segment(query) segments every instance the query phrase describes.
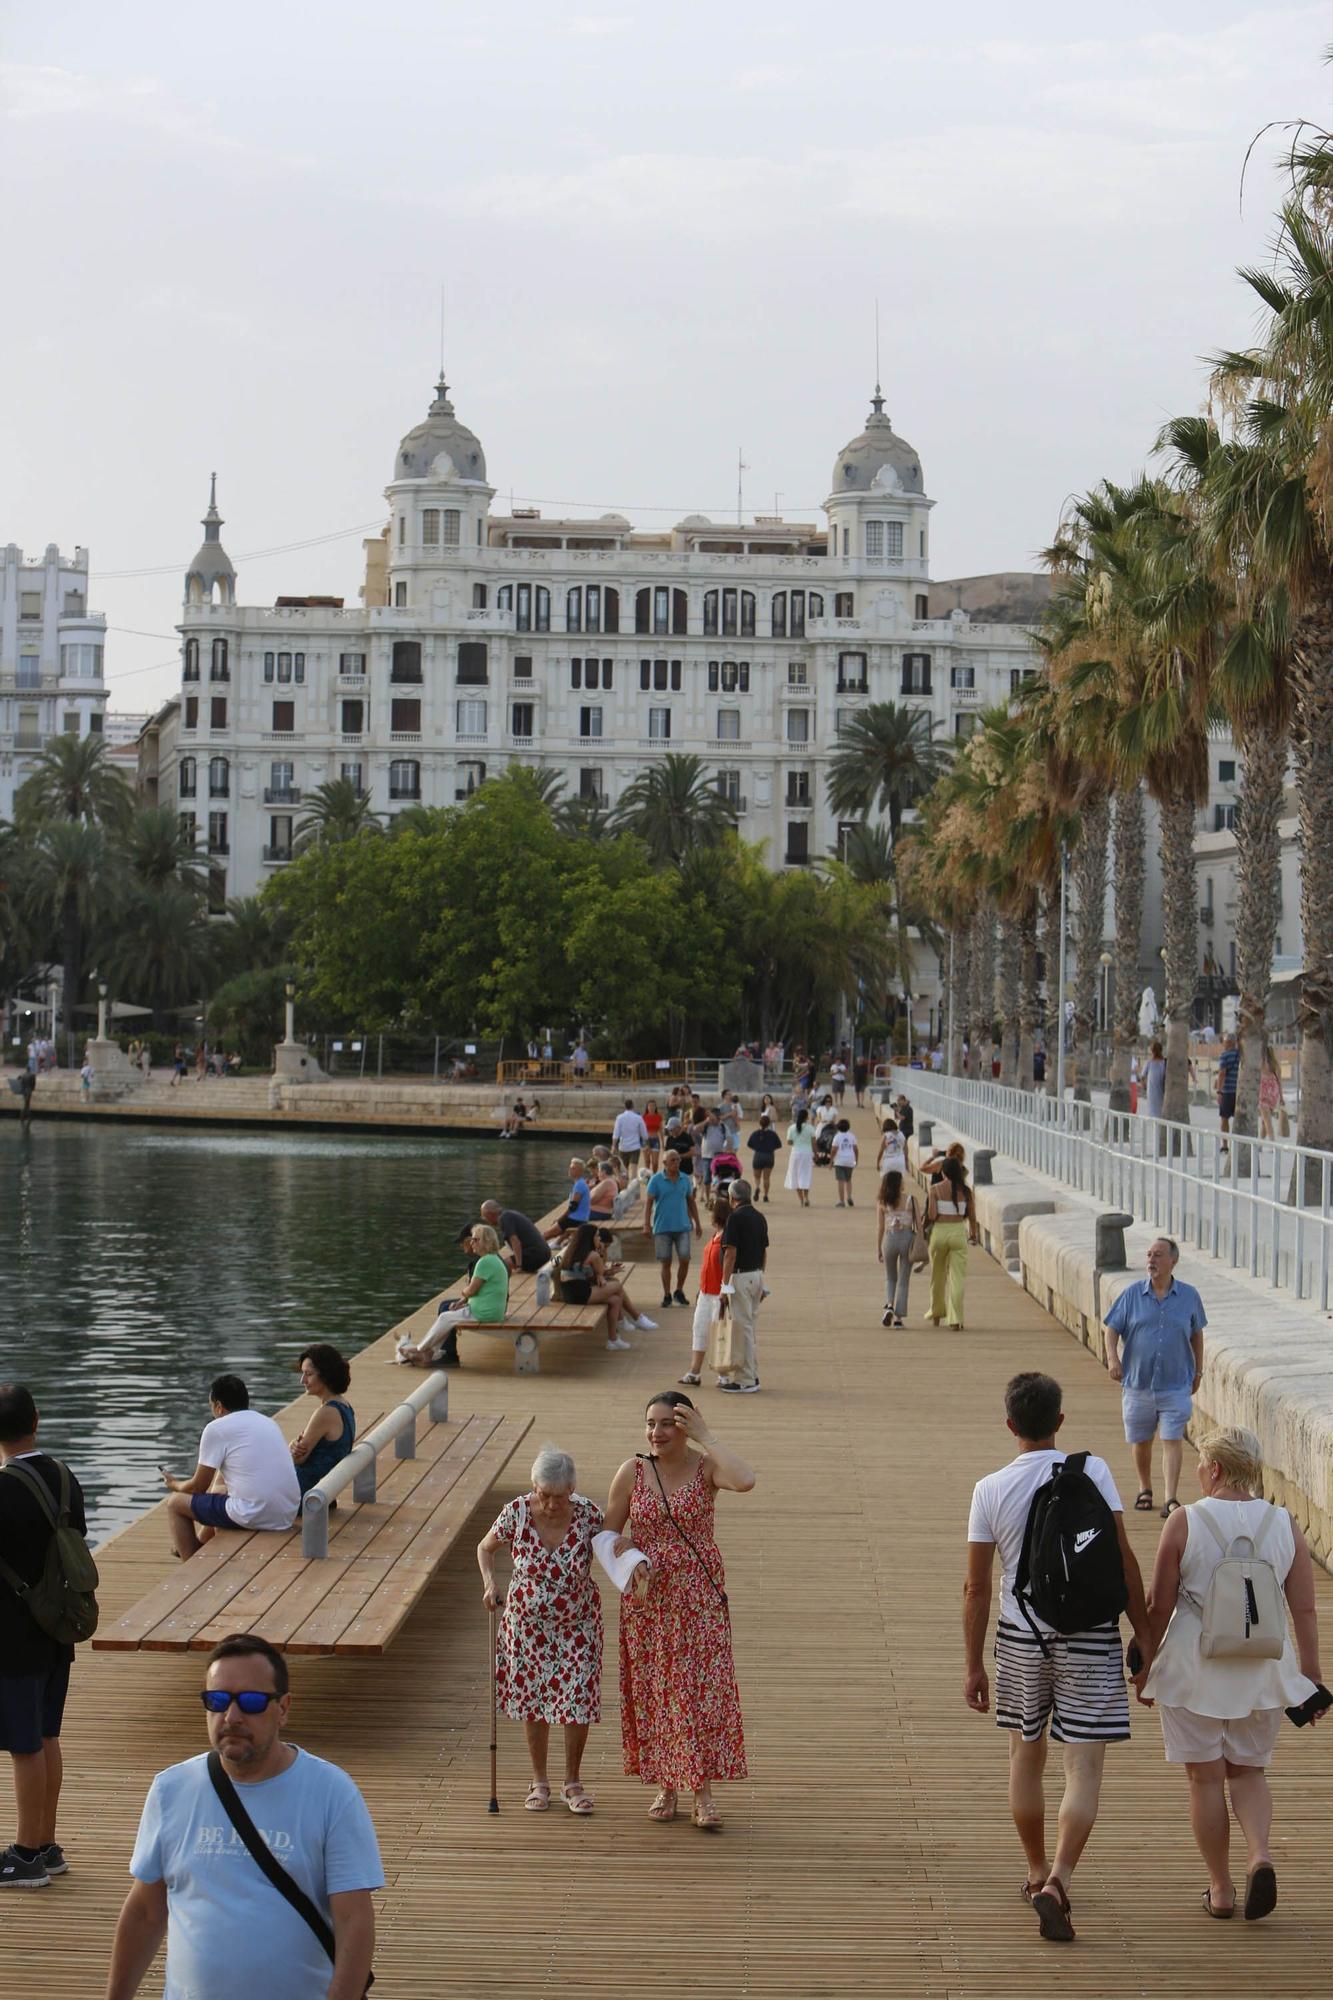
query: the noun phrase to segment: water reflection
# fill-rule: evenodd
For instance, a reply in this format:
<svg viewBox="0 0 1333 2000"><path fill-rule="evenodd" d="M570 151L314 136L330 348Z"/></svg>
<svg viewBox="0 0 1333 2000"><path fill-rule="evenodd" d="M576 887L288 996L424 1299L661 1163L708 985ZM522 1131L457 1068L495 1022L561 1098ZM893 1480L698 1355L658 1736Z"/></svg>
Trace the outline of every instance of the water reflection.
<svg viewBox="0 0 1333 2000"><path fill-rule="evenodd" d="M122 1525L161 1493L156 1464L192 1471L210 1376L229 1369L246 1377L256 1406L273 1409L296 1394L294 1356L311 1339L326 1339L353 1353L438 1290L458 1268L452 1239L489 1193L540 1215L560 1194L567 1142L216 1134L175 1134L112 1126L36 1124L26 1136L8 1119L0 1136L0 1375L28 1380L43 1412L42 1440L79 1471L98 1536Z"/></svg>

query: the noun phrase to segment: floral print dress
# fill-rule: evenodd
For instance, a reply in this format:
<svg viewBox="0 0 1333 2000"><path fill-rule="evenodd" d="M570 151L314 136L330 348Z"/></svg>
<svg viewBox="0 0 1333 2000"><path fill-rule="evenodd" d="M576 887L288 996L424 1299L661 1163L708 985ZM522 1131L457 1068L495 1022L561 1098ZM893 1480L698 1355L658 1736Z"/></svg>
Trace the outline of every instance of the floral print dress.
<svg viewBox="0 0 1333 2000"><path fill-rule="evenodd" d="M676 1791L692 1791L713 1780L738 1779L747 1775L742 1718L733 1660L729 1615L717 1592L726 1590L722 1560L714 1536L714 1492L699 1463L693 1479L670 1497L671 1513L698 1553L694 1553L665 1512L662 1497L649 1468L638 1459L626 1533L653 1565L652 1584L645 1604L637 1605L631 1595L622 1598L620 1618L620 1673L624 1770L648 1783Z"/></svg>
<svg viewBox="0 0 1333 2000"><path fill-rule="evenodd" d="M526 1496L515 1498L501 1512L491 1531L511 1549L513 1569L497 1642L497 1698L505 1714L517 1721L542 1721L556 1726L599 1722L603 1629L600 1595L591 1574L592 1538L603 1526L603 1512L588 1499L574 1495L571 1525L557 1548L548 1548L537 1532Z"/></svg>

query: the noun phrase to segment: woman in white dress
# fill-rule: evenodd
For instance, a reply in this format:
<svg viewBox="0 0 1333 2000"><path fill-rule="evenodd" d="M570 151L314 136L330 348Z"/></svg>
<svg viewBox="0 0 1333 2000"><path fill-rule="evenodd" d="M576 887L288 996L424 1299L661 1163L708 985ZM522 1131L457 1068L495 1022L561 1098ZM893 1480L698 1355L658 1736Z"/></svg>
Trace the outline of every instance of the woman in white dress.
<svg viewBox="0 0 1333 2000"><path fill-rule="evenodd" d="M1270 1846L1272 1799L1265 1773L1274 1753L1285 1708L1306 1702L1321 1681L1312 1561L1303 1536L1288 1512L1254 1496L1263 1483L1259 1441L1246 1429L1220 1429L1202 1438L1198 1470L1202 1500L1173 1513L1161 1535L1149 1599L1151 1634L1156 1650L1143 1698L1160 1706L1166 1759L1188 1770L1192 1829L1210 1876L1203 1907L1211 1918L1232 1918L1239 1900L1246 1920L1265 1917L1276 1905L1277 1890ZM1280 1658L1203 1655L1203 1607L1214 1571L1238 1536L1277 1573L1295 1635L1284 1633ZM1228 1795L1247 1844L1247 1873L1241 1898L1230 1872Z"/></svg>
<svg viewBox="0 0 1333 2000"><path fill-rule="evenodd" d="M784 1183L787 1189L797 1192L800 1204L804 1207L810 1206L810 1190L813 1178L813 1134L807 1111L801 1109L796 1111L787 1133L789 1160Z"/></svg>

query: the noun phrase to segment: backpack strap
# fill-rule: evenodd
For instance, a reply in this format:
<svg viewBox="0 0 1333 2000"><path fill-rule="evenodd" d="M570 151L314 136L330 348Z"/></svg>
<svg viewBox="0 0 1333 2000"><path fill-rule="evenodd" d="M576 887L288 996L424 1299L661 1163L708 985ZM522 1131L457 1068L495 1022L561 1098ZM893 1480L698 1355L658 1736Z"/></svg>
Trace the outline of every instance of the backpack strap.
<svg viewBox="0 0 1333 2000"><path fill-rule="evenodd" d="M0 1475L11 1473L18 1477L23 1485L36 1497L54 1533L64 1517L68 1501L68 1470L60 1461L55 1461L61 1473L61 1509L57 1510L45 1482L25 1465L12 1460L0 1468ZM0 1578L17 1598L23 1599L32 1588L7 1561L0 1559Z"/></svg>
<svg viewBox="0 0 1333 2000"><path fill-rule="evenodd" d="M1223 1533L1219 1524L1210 1512L1204 1502L1199 1502L1189 1511L1204 1523L1221 1551L1224 1558L1228 1555L1231 1543Z"/></svg>
<svg viewBox="0 0 1333 2000"><path fill-rule="evenodd" d="M1061 1466L1055 1469L1057 1474L1067 1470L1079 1474L1086 1474L1087 1461L1091 1454L1086 1450L1073 1454L1067 1454Z"/></svg>

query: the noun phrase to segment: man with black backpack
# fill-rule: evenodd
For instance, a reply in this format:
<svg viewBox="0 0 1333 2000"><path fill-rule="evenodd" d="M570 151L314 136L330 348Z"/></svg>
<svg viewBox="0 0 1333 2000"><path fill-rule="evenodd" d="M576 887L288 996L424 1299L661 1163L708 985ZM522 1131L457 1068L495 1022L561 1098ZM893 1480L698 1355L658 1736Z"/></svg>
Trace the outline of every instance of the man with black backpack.
<svg viewBox="0 0 1333 2000"><path fill-rule="evenodd" d="M978 1713L990 1710L990 1685L983 1663L996 1548L1000 1552L1002 1583L996 1646L996 1725L1010 1731L1009 1805L1028 1863L1022 1894L1038 1918L1042 1937L1055 1942L1074 1939L1068 1886L1096 1819L1106 1745L1130 1736L1118 1617L1127 1612L1142 1658L1132 1678L1140 1694L1153 1654L1141 1574L1125 1533L1121 1500L1106 1462L1086 1452L1068 1456L1055 1444L1063 1420L1061 1386L1045 1373L1029 1372L1012 1377L1005 1390L1006 1424L1019 1445L1016 1459L976 1483L968 1526L968 1568L964 1591L965 1701ZM1049 1738L1063 1746L1065 1784L1054 1856L1047 1860L1043 1779Z"/></svg>
<svg viewBox="0 0 1333 2000"><path fill-rule="evenodd" d="M55 1874L67 1873L67 1862L56 1840L56 1816L63 1772L60 1733L76 1637L88 1637L96 1623L96 1572L84 1541L86 1523L82 1491L72 1472L37 1446L38 1413L30 1390L20 1383L0 1383L0 1746L12 1760L17 1810L16 1841L0 1854L0 1888L44 1888ZM76 1577L80 1551L87 1569Z"/></svg>

